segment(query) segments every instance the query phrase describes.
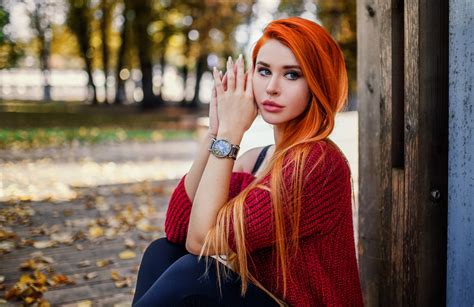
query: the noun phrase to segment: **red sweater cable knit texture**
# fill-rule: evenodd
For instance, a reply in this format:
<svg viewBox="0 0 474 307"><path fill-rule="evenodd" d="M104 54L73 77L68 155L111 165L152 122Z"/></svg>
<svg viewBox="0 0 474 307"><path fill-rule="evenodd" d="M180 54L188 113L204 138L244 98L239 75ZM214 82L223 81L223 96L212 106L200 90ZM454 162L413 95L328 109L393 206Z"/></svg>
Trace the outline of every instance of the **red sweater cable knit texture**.
<svg viewBox="0 0 474 307"><path fill-rule="evenodd" d="M323 154L323 158L314 171L305 178L301 205L299 251L294 259L286 266L291 276L287 277L287 296L283 298L282 272L277 285L277 263L274 251L274 233L270 192L257 188L252 190L246 199L245 208L245 228L246 244L252 260L248 261L250 272L268 289L291 306L363 306L355 249L352 218L350 169L344 156L339 150L325 142L317 142L306 159L305 170L309 171ZM184 176L172 194L165 221L165 232L169 241L180 244L185 244L192 204L186 192L184 184ZM234 197L256 178L251 174L244 172L234 172L231 177L229 199ZM285 181L290 187L292 170L291 166L283 171ZM236 251L233 228L230 227L229 246ZM291 231L288 218L285 222L288 238ZM270 174L261 180L265 185L269 185Z"/></svg>

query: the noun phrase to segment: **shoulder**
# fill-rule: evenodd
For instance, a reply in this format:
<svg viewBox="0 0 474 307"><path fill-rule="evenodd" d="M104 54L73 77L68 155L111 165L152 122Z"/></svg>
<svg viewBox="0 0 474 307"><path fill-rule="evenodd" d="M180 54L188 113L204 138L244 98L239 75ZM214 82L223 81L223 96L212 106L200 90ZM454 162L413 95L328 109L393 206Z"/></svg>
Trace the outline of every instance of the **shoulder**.
<svg viewBox="0 0 474 307"><path fill-rule="evenodd" d="M335 143L328 139L320 141L314 143L308 156L307 165L305 165L309 167L314 166L317 170L318 173L322 173L326 175L338 173L341 175L343 173L350 176L350 167L346 157L339 147Z"/></svg>
<svg viewBox="0 0 474 307"><path fill-rule="evenodd" d="M256 147L248 150L238 157L235 163L234 164L233 172L251 172L254 166L259 154L264 147L265 146L260 146L262 147Z"/></svg>

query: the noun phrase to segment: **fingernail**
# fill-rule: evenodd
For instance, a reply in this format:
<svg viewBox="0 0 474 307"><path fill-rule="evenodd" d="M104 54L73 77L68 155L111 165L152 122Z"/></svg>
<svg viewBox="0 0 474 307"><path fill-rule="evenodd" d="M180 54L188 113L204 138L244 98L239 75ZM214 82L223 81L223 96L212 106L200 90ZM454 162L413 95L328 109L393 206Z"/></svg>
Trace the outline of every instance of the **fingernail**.
<svg viewBox="0 0 474 307"><path fill-rule="evenodd" d="M229 56L228 61L230 63L232 63L232 58L233 57Z"/></svg>
<svg viewBox="0 0 474 307"><path fill-rule="evenodd" d="M239 54L238 61L238 63L241 63L242 61L242 54Z"/></svg>

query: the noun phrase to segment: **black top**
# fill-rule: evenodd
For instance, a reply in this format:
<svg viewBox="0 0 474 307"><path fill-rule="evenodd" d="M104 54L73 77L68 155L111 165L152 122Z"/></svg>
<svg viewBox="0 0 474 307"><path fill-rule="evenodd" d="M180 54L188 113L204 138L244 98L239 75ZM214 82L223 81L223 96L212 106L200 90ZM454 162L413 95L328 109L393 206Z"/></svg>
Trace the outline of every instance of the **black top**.
<svg viewBox="0 0 474 307"><path fill-rule="evenodd" d="M268 150L271 145L266 145L262 150L259 155L252 171L252 175L256 175L255 174L259 168L261 164L265 158L266 154Z"/></svg>

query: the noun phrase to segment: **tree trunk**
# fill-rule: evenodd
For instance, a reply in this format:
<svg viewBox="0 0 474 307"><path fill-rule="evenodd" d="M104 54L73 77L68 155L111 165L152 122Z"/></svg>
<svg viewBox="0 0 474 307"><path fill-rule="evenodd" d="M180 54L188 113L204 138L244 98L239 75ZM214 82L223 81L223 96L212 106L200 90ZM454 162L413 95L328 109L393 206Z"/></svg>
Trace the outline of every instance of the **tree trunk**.
<svg viewBox="0 0 474 307"><path fill-rule="evenodd" d="M125 67L126 53L128 46L129 21L129 17L126 15L129 10L129 5L128 0L124 0L124 10L123 12L124 22L122 26L121 37L121 44L119 50L115 78L116 90L114 102L116 104L123 104L126 100L125 84L125 80L122 80L120 76L120 71Z"/></svg>
<svg viewBox="0 0 474 307"><path fill-rule="evenodd" d="M196 81L193 100L191 102L190 107L195 108L199 108L201 104L201 102L199 98L200 88L200 82L203 74L207 67L207 54L203 54L198 57L196 68Z"/></svg>
<svg viewBox="0 0 474 307"><path fill-rule="evenodd" d="M187 105L186 96L186 91L188 84L188 74L189 70L188 63L190 57L191 43L190 39L189 38L187 34L186 36L186 40L184 53L186 57L186 61L182 69L181 73L183 77L183 89L184 93L183 98L181 102L181 106L185 106Z"/></svg>
<svg viewBox="0 0 474 307"><path fill-rule="evenodd" d="M50 73L49 61L50 55L50 43L43 33L43 35L39 38L42 40L40 50L40 65L43 75L44 84L43 99L45 101L50 101L51 99Z"/></svg>
<svg viewBox="0 0 474 307"><path fill-rule="evenodd" d="M40 68L43 74L43 101L51 101L51 89L49 79L50 74L49 67L50 48L51 32L51 27L48 20L43 20L43 21L47 23L46 27L42 24L43 17L40 15L44 9L41 5L41 3L36 3L35 10L33 14L33 26L37 32L37 36L39 39L40 44L39 49L39 56Z"/></svg>
<svg viewBox="0 0 474 307"><path fill-rule="evenodd" d="M136 40L136 44L138 51L138 57L140 62L140 66L142 74L142 81L143 99L141 105L142 108L147 109L159 107L162 105L162 100L154 95L153 90L153 82L152 84L153 77L151 51L152 43L148 34L148 27L151 20L150 16L151 8L151 3L145 0L141 1L132 2L135 13L135 18L133 22Z"/></svg>
<svg viewBox="0 0 474 307"><path fill-rule="evenodd" d="M104 90L105 94L104 101L107 105L109 103L108 96L108 87L107 80L109 69L109 52L107 43L109 38L108 28L110 23L110 13L109 9L108 0L101 0L101 6L102 16L100 25L101 25L102 50L102 59L104 78L105 79L104 86Z"/></svg>

